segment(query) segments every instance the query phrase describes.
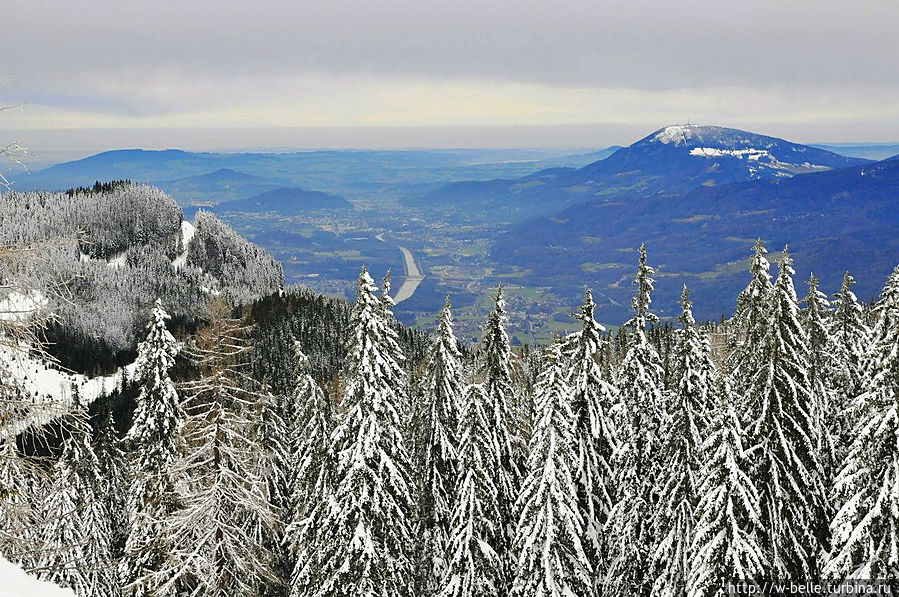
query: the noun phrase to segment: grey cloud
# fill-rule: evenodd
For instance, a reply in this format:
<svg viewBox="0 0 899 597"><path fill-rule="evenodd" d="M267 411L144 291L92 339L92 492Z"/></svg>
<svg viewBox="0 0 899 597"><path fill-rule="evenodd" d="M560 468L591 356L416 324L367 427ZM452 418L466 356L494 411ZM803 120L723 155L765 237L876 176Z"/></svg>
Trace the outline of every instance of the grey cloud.
<svg viewBox="0 0 899 597"><path fill-rule="evenodd" d="M884 1L783 0L654 2L649 0L541 2L466 0L454 2L419 0L318 1L232 0L83 1L15 0L2 11L3 69L16 76L14 87L23 91L86 92L93 77L120 76L139 78L143 73L166 72L177 78L282 75L315 71L329 74L418 76L544 83L558 86L654 89L718 86L804 86L834 90L847 86L899 86L899 35L899 3Z"/></svg>

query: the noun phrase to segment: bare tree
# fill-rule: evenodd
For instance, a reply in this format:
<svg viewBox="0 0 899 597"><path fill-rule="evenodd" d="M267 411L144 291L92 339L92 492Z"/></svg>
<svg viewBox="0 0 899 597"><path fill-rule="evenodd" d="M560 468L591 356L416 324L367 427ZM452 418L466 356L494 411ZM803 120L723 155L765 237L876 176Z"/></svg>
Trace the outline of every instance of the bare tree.
<svg viewBox="0 0 899 597"><path fill-rule="evenodd" d="M0 148L0 155L6 161L19 166L27 170L25 161L29 154L25 147L23 147L20 141L15 140ZM0 169L0 195L2 195L3 190L11 187L11 182L4 173L3 169ZM0 112L21 108L22 104L13 104L15 105L0 106Z"/></svg>

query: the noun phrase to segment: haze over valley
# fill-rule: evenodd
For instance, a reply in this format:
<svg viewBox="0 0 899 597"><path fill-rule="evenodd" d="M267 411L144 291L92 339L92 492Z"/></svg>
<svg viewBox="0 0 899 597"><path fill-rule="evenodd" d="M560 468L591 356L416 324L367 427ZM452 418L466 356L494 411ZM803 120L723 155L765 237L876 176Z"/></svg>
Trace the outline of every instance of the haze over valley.
<svg viewBox="0 0 899 597"><path fill-rule="evenodd" d="M492 293L502 283L511 306L513 335L521 342L545 342L573 326L570 314L586 287L593 288L601 319L613 325L629 312L629 275L637 248L645 241L659 266L657 308L663 318L676 316L680 288L685 282L693 289L699 317L716 319L732 309L729 297L741 286L747 257L757 237L776 250L789 243L803 278L813 271L827 288L836 285L848 269L860 280L859 296L873 298L880 280L890 271L897 248L892 232L899 161L857 157L859 146L817 148L724 127L672 124L626 146L595 149L316 151L281 153L210 153L128 150L112 151L16 176L17 188L65 189L104 180L127 179L157 186L177 201L189 219L199 209L210 210L281 261L287 283L304 285L322 293L349 298L362 263L376 271L393 270L395 292L407 278L409 259L420 271L414 286L408 284L395 311L402 322L427 328L446 295L451 295L464 337L476 339ZM876 241L883 249L871 255L862 246Z"/></svg>

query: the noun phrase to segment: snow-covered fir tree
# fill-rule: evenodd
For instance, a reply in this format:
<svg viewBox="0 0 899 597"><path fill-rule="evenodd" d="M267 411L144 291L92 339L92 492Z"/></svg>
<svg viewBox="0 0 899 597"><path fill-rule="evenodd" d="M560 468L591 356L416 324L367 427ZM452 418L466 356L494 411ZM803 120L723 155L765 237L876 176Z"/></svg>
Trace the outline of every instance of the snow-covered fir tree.
<svg viewBox="0 0 899 597"><path fill-rule="evenodd" d="M836 420L842 417L845 413L836 412L833 407L834 400L832 387L833 369L833 354L832 339L829 329L830 305L826 295L820 291L818 278L812 273L808 282L808 293L804 300L805 306L800 312L800 319L808 338L808 349L807 358L809 365L808 374L813 396L812 411L814 427L813 431L816 442L816 450L819 456L824 476L823 481L825 487L830 487L838 465L835 450L835 437L831 432L836 426Z"/></svg>
<svg viewBox="0 0 899 597"><path fill-rule="evenodd" d="M826 502L822 480L823 472L817 452L814 387L809 376L808 337L799 320L798 303L793 283L792 259L785 247L780 263L779 275L770 296L769 318L756 344L741 347L741 351L753 351L758 364L756 370L741 369L736 373L747 376L736 380L741 401L746 407L747 430L752 443L756 445L754 478L759 487L763 547L770 556L771 572L794 578L807 578L817 573L817 560L820 552L826 545Z"/></svg>
<svg viewBox="0 0 899 597"><path fill-rule="evenodd" d="M419 502L419 538L422 548L421 562L426 563L423 572L427 579L424 589L429 596L437 593L447 571L447 558L456 486L459 480L458 443L459 411L464 384L460 350L453 329L451 304L448 296L438 318L437 329L429 351L425 374L421 389L425 403L423 458L421 476L422 487Z"/></svg>
<svg viewBox="0 0 899 597"><path fill-rule="evenodd" d="M651 555L656 539L652 521L656 506L655 492L659 473L658 451L661 445L660 428L664 412L663 395L663 369L657 352L647 337L647 326L659 319L650 310L654 271L646 262L646 247L642 244L637 272L634 283L638 288L632 302L635 315L627 324L631 330L628 336L629 347L620 367L618 377L619 398L623 421L620 452L616 459L616 475L618 486L618 498L607 526L610 532L611 557L604 584L604 595L649 595L653 581L650 575Z"/></svg>
<svg viewBox="0 0 899 597"><path fill-rule="evenodd" d="M458 431L458 458L460 474L455 492L447 558L448 564L439 597L493 597L506 589L503 562L492 546L501 520L494 471L490 468L496 459L491 427L493 423L488 394L482 384L473 384L463 390Z"/></svg>
<svg viewBox="0 0 899 597"><path fill-rule="evenodd" d="M728 368L734 381L734 389L738 391L742 390L742 384L760 365L759 356L754 349L760 342L769 318L770 296L773 289L770 273L770 265L766 257L767 250L759 239L754 246L749 268L751 280L745 289L738 295L735 313L730 322L727 342L728 346Z"/></svg>
<svg viewBox="0 0 899 597"><path fill-rule="evenodd" d="M573 349L570 356L569 381L572 391L572 409L575 422L573 431L576 456L576 465L573 472L577 491L580 515L583 521L582 546L588 558L595 582L604 576L608 560L608 544L604 527L616 500L616 493L613 458L618 442L617 427L612 415L616 399L616 389L606 380L599 361L603 347L602 334L605 330L594 318L595 304L588 289L579 316L583 328L572 337Z"/></svg>
<svg viewBox="0 0 899 597"><path fill-rule="evenodd" d="M62 425L63 447L61 456L53 465L52 481L42 509L41 558L39 568L43 577L59 585L71 587L79 597L114 597L119 594L119 583L112 553L113 538L110 513L103 498L104 483L99 461L93 449L91 429L79 404L76 393L72 414L66 416Z"/></svg>
<svg viewBox="0 0 899 597"><path fill-rule="evenodd" d="M258 440L261 448L260 463L262 467L259 474L266 484L266 492L273 515L274 525L260 518L255 519L255 529L252 536L254 540L259 541L273 557L271 568L278 581L268 585L276 585L280 588L289 586L294 566L294 559L284 547L288 541L287 531L290 521L291 481L293 470L290 417L293 416L288 400L283 396L273 394L266 378L258 385L253 379L247 379L247 385L256 401L261 430ZM259 357L251 356L248 360L253 361Z"/></svg>
<svg viewBox="0 0 899 597"><path fill-rule="evenodd" d="M82 543L85 538L82 534L86 530L80 515L78 488L73 462L72 445L66 445L63 456L53 463L47 488L47 494L41 506L41 519L43 523L39 540L41 550L37 566L40 571L40 577L63 587L71 587L77 595L89 589L79 571L79 563L84 557Z"/></svg>
<svg viewBox="0 0 899 597"><path fill-rule="evenodd" d="M585 596L593 592L590 564L582 547L583 525L572 464L576 462L575 441L573 426L574 416L571 410L572 390L565 379L560 344L555 342L549 349L536 388L536 424L529 443L528 469L517 506L520 512L513 549L517 559L512 594L517 597L546 597Z"/></svg>
<svg viewBox="0 0 899 597"><path fill-rule="evenodd" d="M511 585L512 568L514 564L512 545L516 522L515 506L521 478L515 452L517 423L518 418L512 408L514 390L511 373L511 347L506 330L507 318L503 292L500 286L494 298L494 307L488 317L483 332L483 360L480 373L483 378L483 385L488 397L488 413L491 423L488 429L492 436L490 443L495 447L489 454L495 461L488 463L488 469L493 473L500 516L496 536L491 539L491 545L503 563L503 584L500 588L500 597L506 594Z"/></svg>
<svg viewBox="0 0 899 597"><path fill-rule="evenodd" d="M406 403L406 381L403 367L391 356L399 353L388 319L390 312L379 299L372 279L364 267L357 282L356 301L352 311L350 323L353 332L348 348L345 369L345 389L341 406L343 411L332 435L332 449L335 456L334 503L322 525L322 535L325 539L321 584L318 594L330 597L363 597L389 595L403 596L409 594L412 581L414 543L410 525L414 513L410 464L402 432L398 405Z"/></svg>
<svg viewBox="0 0 899 597"><path fill-rule="evenodd" d="M867 390L857 398L857 408L862 414L855 432L855 437L844 464L834 484L839 509L832 523L833 547L825 569L825 575L838 578L899 578L899 445L896 440L899 435L899 267L890 276L876 307L877 320L872 336L876 340L870 351L866 369L871 376Z"/></svg>
<svg viewBox="0 0 899 597"><path fill-rule="evenodd" d="M767 557L759 538L761 527L759 492L752 477L753 469L750 452L752 447L747 445L740 418L726 383L722 381L719 393L723 401L716 409L705 440L702 446L703 464L697 488L698 499L686 590L690 597L722 597L728 593L722 582L726 579L759 580L769 572Z"/></svg>
<svg viewBox="0 0 899 597"><path fill-rule="evenodd" d="M74 426L67 442L76 448L70 451L75 458L74 465L80 519L82 524L82 546L84 559L78 563L88 589L78 597L117 597L120 593L120 580L116 566L115 547L118 518L111 508L120 507L120 502L107 500L113 479L107 477L108 469L96 454L90 427L86 422L84 427ZM115 495L120 493L112 490Z"/></svg>
<svg viewBox="0 0 899 597"><path fill-rule="evenodd" d="M127 484L125 455L122 449L122 441L118 436L115 419L111 408L107 407L101 415L96 435L95 450L99 465L99 479L100 489L97 495L103 501L110 518L111 544L113 558L116 562L122 557L127 536L128 517L127 512Z"/></svg>
<svg viewBox="0 0 899 597"><path fill-rule="evenodd" d="M180 508L164 520L172 547L158 579L163 593L182 590L195 597L219 597L260 594L263 585L278 581L272 569L274 556L267 548L266 539L275 529L277 522L268 491L268 456L262 444L263 424L260 403L266 397L243 372L244 357L251 349L244 323L230 317L230 306L223 300L213 300L209 307L209 321L190 345L189 354L200 374L199 379L183 383L185 419L178 436L179 457L172 467Z"/></svg>
<svg viewBox="0 0 899 597"><path fill-rule="evenodd" d="M384 331L383 349L386 353L385 365L392 368L385 373L397 380L401 379L405 380L407 373L405 368L406 358L399 342L399 335L396 328L396 322L392 309L395 303L390 295L392 279L392 271L388 269L382 281L380 297L381 316L385 324ZM406 441L411 444L416 434L411 427L414 423L415 408L409 390L404 383L403 391L396 394L400 401L395 405L400 416Z"/></svg>
<svg viewBox="0 0 899 597"><path fill-rule="evenodd" d="M47 484L40 469L18 451L14 437L2 439L0 447L0 556L12 562L29 566L34 564L34 557L40 550L39 524L40 512L35 506L36 499L35 490Z"/></svg>
<svg viewBox="0 0 899 597"><path fill-rule="evenodd" d="M716 376L707 338L696 329L688 289L684 286L681 301L682 312L678 320L685 326L677 335L674 353L672 392L668 404L663 444L659 456L660 463L659 502L655 524L659 535L652 558L652 568L654 577L653 594L668 597L680 597L686 595L686 581L690 565L697 506L700 468L704 459L701 449L708 428L711 409L715 406Z"/></svg>
<svg viewBox="0 0 899 597"><path fill-rule="evenodd" d="M853 399L862 392L864 380L863 365L868 344L867 340L871 331L866 324L864 307L859 303L852 289L856 280L846 271L839 292L833 296L829 330L833 355L833 399L829 413L830 429L834 439L835 461L842 464L853 440L853 433L857 416L853 409Z"/></svg>
<svg viewBox="0 0 899 597"><path fill-rule="evenodd" d="M169 317L158 299L152 311L145 338L138 346L137 379L140 389L132 426L125 439L133 459L130 464L131 487L128 493L129 532L120 566L126 591L135 597L161 597L156 590L158 575L172 549L169 532L164 523L179 506L176 496L172 468L178 456L177 435L184 419L184 414L177 392L169 374L180 346L165 326Z"/></svg>
<svg viewBox="0 0 899 597"><path fill-rule="evenodd" d="M295 343L295 366L297 383L291 396L292 411L291 424L291 498L289 506L289 525L287 534L291 558L294 564L289 593L290 597L313 597L320 584L319 571L324 567L322 548L329 538L318 533L333 499L332 471L333 465L330 450L330 438L333 427L333 418L331 401L311 375L309 360L300 348L299 343Z"/></svg>

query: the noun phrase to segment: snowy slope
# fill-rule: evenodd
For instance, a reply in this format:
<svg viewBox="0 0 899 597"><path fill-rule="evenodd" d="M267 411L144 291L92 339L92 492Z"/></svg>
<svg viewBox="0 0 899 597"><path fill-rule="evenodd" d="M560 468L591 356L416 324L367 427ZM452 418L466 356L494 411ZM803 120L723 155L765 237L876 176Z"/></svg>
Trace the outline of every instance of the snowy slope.
<svg viewBox="0 0 899 597"><path fill-rule="evenodd" d="M27 293L23 293L18 290L13 290L7 296L0 300L0 321L20 321L29 319L38 311L47 305L47 299L43 294L37 291L30 291Z"/></svg>
<svg viewBox="0 0 899 597"><path fill-rule="evenodd" d="M195 233L195 228L192 223L184 219L181 224L182 242L183 252L174 259L173 266L177 269L181 269L185 267L187 259L188 246Z"/></svg>
<svg viewBox="0 0 899 597"><path fill-rule="evenodd" d="M34 576L30 575L16 565L0 557L0 597L75 597L74 592L70 589L65 589L51 583L39 580Z"/></svg>
<svg viewBox="0 0 899 597"><path fill-rule="evenodd" d="M0 362L4 363L4 375L11 376L14 385L20 387L37 402L46 404L47 408L27 420L15 422L15 429L6 429L6 423L0 429L0 434L5 434L9 431L19 432L32 425L46 423L63 413L72 402L73 389L77 388L82 405L86 405L116 389L121 384L123 375L131 378L136 372L137 364L133 362L109 376L99 376L92 378L80 374L63 371L34 356L24 346L17 348L0 342Z"/></svg>

